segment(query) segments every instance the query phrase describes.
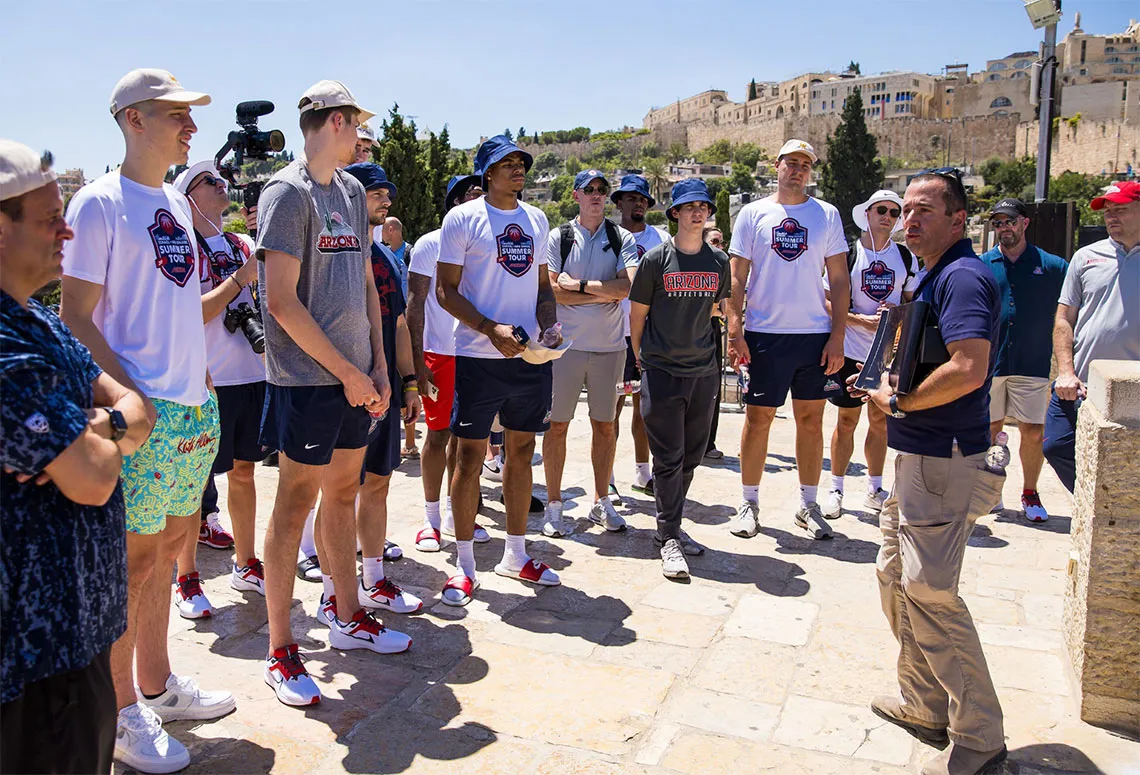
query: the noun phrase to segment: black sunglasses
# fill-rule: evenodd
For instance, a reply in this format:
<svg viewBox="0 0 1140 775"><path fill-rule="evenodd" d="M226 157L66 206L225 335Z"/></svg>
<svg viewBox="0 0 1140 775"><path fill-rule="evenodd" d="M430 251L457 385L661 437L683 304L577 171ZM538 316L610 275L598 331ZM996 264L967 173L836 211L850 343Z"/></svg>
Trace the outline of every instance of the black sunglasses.
<svg viewBox="0 0 1140 775"><path fill-rule="evenodd" d="M915 177L926 175L935 175L951 182L960 194L964 202L967 201L967 196L962 179L962 173L958 168L952 167L944 167L921 170Z"/></svg>
<svg viewBox="0 0 1140 775"><path fill-rule="evenodd" d="M195 188L204 183L209 186L214 187L219 183L222 183L225 187L225 181L210 174L207 174L187 190L187 194Z"/></svg>
<svg viewBox="0 0 1140 775"><path fill-rule="evenodd" d="M589 185L580 189L584 194L589 195L600 194L604 196L609 193L609 187L600 185L596 186Z"/></svg>
<svg viewBox="0 0 1140 775"><path fill-rule="evenodd" d="M898 218L901 212L898 208L890 208L884 205L874 208L874 212L881 216L889 214L893 218Z"/></svg>

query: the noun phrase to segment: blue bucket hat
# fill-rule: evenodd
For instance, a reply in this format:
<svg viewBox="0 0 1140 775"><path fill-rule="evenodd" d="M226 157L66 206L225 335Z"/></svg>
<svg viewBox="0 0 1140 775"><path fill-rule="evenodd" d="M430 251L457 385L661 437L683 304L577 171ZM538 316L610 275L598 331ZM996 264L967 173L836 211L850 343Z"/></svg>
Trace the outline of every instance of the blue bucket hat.
<svg viewBox="0 0 1140 775"><path fill-rule="evenodd" d="M385 188L391 198L396 198L397 188L388 178L385 171L380 165L370 162L363 162L350 165L343 170L356 178L364 187L366 191L378 188Z"/></svg>
<svg viewBox="0 0 1140 775"><path fill-rule="evenodd" d="M653 207L656 203L654 198L651 196L649 186L647 179L642 176L634 174L627 174L621 178L620 186L611 194L611 201L617 205L621 193L630 192L639 194L647 198L649 203L649 207Z"/></svg>
<svg viewBox="0 0 1140 775"><path fill-rule="evenodd" d="M457 175L451 178L447 185L445 197L445 211L449 210L457 204L457 200L462 196L473 186L480 185L481 179L478 175L471 174L469 175Z"/></svg>
<svg viewBox="0 0 1140 775"><path fill-rule="evenodd" d="M574 184L574 191L579 190L585 187L592 180L599 179L606 183L607 188L609 184L603 173L596 169L581 170L575 177Z"/></svg>
<svg viewBox="0 0 1140 775"><path fill-rule="evenodd" d="M475 174L484 177L491 166L499 162L512 153L519 153L523 156L525 170L529 172L533 163L533 159L531 155L520 148L504 135L496 135L483 143L477 151L474 162Z"/></svg>
<svg viewBox="0 0 1140 775"><path fill-rule="evenodd" d="M672 202L666 214L669 219L674 221L678 220L673 213L673 209L689 202L706 202L710 208L709 216L713 215L716 211L715 203L711 197L707 186L704 180L696 178L682 180L674 185L672 191Z"/></svg>

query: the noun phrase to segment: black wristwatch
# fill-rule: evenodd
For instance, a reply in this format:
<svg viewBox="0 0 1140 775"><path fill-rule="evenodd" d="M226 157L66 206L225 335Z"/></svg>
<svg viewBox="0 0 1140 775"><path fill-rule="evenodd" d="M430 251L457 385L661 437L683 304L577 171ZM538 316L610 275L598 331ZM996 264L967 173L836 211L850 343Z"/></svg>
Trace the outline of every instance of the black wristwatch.
<svg viewBox="0 0 1140 775"><path fill-rule="evenodd" d="M906 418L907 414L898 408L898 398L897 394L892 394L889 399L889 404L890 416L896 419Z"/></svg>
<svg viewBox="0 0 1140 775"><path fill-rule="evenodd" d="M579 293L585 293L585 290L587 285L587 281L585 280L581 280L579 286Z"/></svg>
<svg viewBox="0 0 1140 775"><path fill-rule="evenodd" d="M111 436L110 440L117 442L126 436L128 430L128 426L124 416L120 411L109 407L102 407L108 414L111 427Z"/></svg>

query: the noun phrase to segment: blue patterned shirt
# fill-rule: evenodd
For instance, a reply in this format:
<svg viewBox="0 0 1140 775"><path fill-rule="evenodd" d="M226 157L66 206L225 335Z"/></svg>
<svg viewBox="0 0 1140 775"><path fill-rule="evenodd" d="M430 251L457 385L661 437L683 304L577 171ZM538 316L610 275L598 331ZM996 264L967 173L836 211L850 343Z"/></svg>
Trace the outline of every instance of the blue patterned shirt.
<svg viewBox="0 0 1140 775"><path fill-rule="evenodd" d="M0 703L18 698L27 684L86 666L119 637L126 629L127 587L124 501L120 485L104 506L82 506L67 499L54 484L19 483L12 472L37 475L77 439L88 425L86 410L93 406L93 381L102 373L86 349L52 311L32 299L26 309L0 290L0 452L4 471L0 477Z"/></svg>

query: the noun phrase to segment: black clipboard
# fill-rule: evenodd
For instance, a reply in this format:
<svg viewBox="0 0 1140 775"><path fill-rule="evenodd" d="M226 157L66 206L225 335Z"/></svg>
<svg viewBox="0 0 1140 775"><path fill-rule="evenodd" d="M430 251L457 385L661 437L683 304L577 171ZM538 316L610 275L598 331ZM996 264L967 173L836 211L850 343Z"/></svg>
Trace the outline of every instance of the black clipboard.
<svg viewBox="0 0 1140 775"><path fill-rule="evenodd" d="M923 301L914 301L883 310L869 354L855 383L855 389L869 392L879 388L883 374L887 372L893 392L904 395L912 391L939 365L949 360L949 354L941 337L930 303Z"/></svg>

